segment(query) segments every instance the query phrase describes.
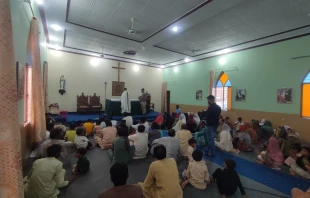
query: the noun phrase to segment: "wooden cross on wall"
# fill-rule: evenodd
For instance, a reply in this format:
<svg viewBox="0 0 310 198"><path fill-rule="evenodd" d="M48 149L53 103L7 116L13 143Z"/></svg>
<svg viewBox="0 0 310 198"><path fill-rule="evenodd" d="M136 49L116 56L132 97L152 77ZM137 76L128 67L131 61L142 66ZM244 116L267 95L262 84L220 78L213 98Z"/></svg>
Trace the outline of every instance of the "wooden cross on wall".
<svg viewBox="0 0 310 198"><path fill-rule="evenodd" d="M127 68L121 68L120 66L120 62L118 62L118 67L111 67L114 69L118 69L118 82L120 82L120 71L121 69L124 70Z"/></svg>

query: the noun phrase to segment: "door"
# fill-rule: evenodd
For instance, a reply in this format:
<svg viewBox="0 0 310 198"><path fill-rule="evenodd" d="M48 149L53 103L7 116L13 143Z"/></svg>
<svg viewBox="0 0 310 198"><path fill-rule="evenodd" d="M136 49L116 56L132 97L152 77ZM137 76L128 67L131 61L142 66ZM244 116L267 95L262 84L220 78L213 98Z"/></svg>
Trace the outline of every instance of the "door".
<svg viewBox="0 0 310 198"><path fill-rule="evenodd" d="M166 92L167 100L167 113L170 114L170 91L168 91Z"/></svg>

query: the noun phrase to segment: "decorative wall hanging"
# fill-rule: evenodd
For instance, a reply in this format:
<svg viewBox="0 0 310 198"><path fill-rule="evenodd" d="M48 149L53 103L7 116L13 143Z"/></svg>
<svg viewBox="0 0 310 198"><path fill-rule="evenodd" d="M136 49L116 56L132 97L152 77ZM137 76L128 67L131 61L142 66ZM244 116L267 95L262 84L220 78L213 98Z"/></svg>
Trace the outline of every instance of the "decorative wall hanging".
<svg viewBox="0 0 310 198"><path fill-rule="evenodd" d="M236 89L236 101L239 101L244 102L246 99L246 89Z"/></svg>
<svg viewBox="0 0 310 198"><path fill-rule="evenodd" d="M65 81L64 75L61 75L60 80L60 87L59 92L62 96L65 92L66 94L65 85L66 82Z"/></svg>
<svg viewBox="0 0 310 198"><path fill-rule="evenodd" d="M202 90L197 90L196 93L196 100L202 100Z"/></svg>
<svg viewBox="0 0 310 198"><path fill-rule="evenodd" d="M292 89L290 88L279 88L281 89L277 89L277 103L282 104L291 104L292 102Z"/></svg>

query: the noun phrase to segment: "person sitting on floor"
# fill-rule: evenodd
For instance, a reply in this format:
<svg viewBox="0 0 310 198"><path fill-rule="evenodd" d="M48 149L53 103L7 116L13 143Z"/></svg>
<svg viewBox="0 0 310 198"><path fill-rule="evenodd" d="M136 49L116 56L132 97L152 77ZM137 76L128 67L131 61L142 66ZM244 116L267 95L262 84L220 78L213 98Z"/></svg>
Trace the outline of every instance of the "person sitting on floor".
<svg viewBox="0 0 310 198"><path fill-rule="evenodd" d="M175 121L175 118L174 118L169 114L166 112L164 112L164 117L165 121L164 126L161 127L164 128L170 129L172 128Z"/></svg>
<svg viewBox="0 0 310 198"><path fill-rule="evenodd" d="M62 149L62 146L58 144L53 144L47 148L47 157L37 160L33 163L32 168L29 173L24 179L24 184L25 198L31 198L56 197L61 192L57 189L66 186L74 180L66 181L64 179L66 171L63 168L62 162L58 160L60 153Z"/></svg>
<svg viewBox="0 0 310 198"><path fill-rule="evenodd" d="M143 189L143 193L145 198L183 198L183 193L181 187L179 183L179 174L176 162L172 159L165 156L167 155L166 147L162 145L159 145L154 148L153 157L157 159L157 160L151 163L148 173L145 179L144 183L139 183Z"/></svg>
<svg viewBox="0 0 310 198"><path fill-rule="evenodd" d="M194 114L193 118L195 121L197 127L201 121L200 117L196 114Z"/></svg>
<svg viewBox="0 0 310 198"><path fill-rule="evenodd" d="M257 134L253 127L252 123L248 122L245 122L244 125L246 128L246 130L245 131L250 135L251 139L251 143L255 144L255 142L256 144L258 140L257 138Z"/></svg>
<svg viewBox="0 0 310 198"><path fill-rule="evenodd" d="M296 145L291 145L291 146L289 150L289 157L286 158L284 162L287 166L291 167L297 164L296 163L297 158L301 156L300 152L301 150L301 146L298 144L294 144Z"/></svg>
<svg viewBox="0 0 310 198"><path fill-rule="evenodd" d="M126 184L129 177L129 173L127 165L123 163L117 163L110 167L110 180L114 185L115 186L111 188L106 190L99 195L98 198L121 198L125 197L132 198L143 198L143 192L141 186L137 184Z"/></svg>
<svg viewBox="0 0 310 198"><path fill-rule="evenodd" d="M129 136L136 134L136 129L134 127L130 127L129 130Z"/></svg>
<svg viewBox="0 0 310 198"><path fill-rule="evenodd" d="M76 131L76 135L74 141L75 144L77 149L81 148L88 149L93 149L93 145L92 144L88 139L83 133L83 129L81 128L80 128Z"/></svg>
<svg viewBox="0 0 310 198"><path fill-rule="evenodd" d="M234 124L234 127L236 128L234 128L236 132L238 132L240 128L241 125L244 125L243 121L242 123L242 118L240 117L239 116L237 120Z"/></svg>
<svg viewBox="0 0 310 198"><path fill-rule="evenodd" d="M203 154L200 150L195 150L192 155L194 161L189 163L187 170L185 170L186 179L182 184L182 189L189 183L196 188L203 190L207 188L207 183L209 180L209 174L208 169L206 165L204 160L202 160Z"/></svg>
<svg viewBox="0 0 310 198"><path fill-rule="evenodd" d="M125 163L125 164L129 163L133 156L135 149L134 145L130 146L128 138L128 131L127 126L123 127L118 127L117 129L117 133L118 137L115 138L112 143L112 148L108 150L108 156L112 165L118 163Z"/></svg>
<svg viewBox="0 0 310 198"><path fill-rule="evenodd" d="M86 136L88 136L92 135L94 126L91 119L87 119L89 120L82 125L85 127L86 132Z"/></svg>
<svg viewBox="0 0 310 198"><path fill-rule="evenodd" d="M232 139L230 132L230 127L222 122L220 122L218 127L220 132L219 137L219 141L215 141L215 145L220 149L227 152L238 152L240 151L233 148Z"/></svg>
<svg viewBox="0 0 310 198"><path fill-rule="evenodd" d="M184 157L187 157L188 155L188 151L187 153L188 147L188 140L192 138L192 133L188 130L187 129L187 125L185 124L182 125L182 130L178 131L176 134L176 138L178 138L180 142L181 149Z"/></svg>
<svg viewBox="0 0 310 198"><path fill-rule="evenodd" d="M235 133L234 138L234 147L241 151L250 152L252 152L254 150L252 146L251 137L249 133L246 132L248 131L244 131L245 129L244 130L245 125L241 125L239 129L243 128L242 131L240 130L239 131Z"/></svg>
<svg viewBox="0 0 310 198"><path fill-rule="evenodd" d="M258 163L267 165L268 166L276 170L280 170L284 162L284 157L282 152L279 146L278 140L274 137L273 136L268 140L267 151L260 152L258 156L259 161L257 161Z"/></svg>
<svg viewBox="0 0 310 198"><path fill-rule="evenodd" d="M204 130L206 126L206 121L205 120L201 120L198 126L195 131L198 132L202 132L202 130Z"/></svg>
<svg viewBox="0 0 310 198"><path fill-rule="evenodd" d="M216 169L216 170L212 175L211 181L215 181L217 185L220 195L221 193L222 198L226 198L226 196L230 196L234 195L237 189L238 186L244 198L246 198L246 195L242 184L239 177L238 173L234 170L236 166L236 164L233 160L229 159L225 159L224 164L224 168L222 171L220 168Z"/></svg>
<svg viewBox="0 0 310 198"><path fill-rule="evenodd" d="M298 135L295 134L294 130L293 130L289 128L287 130L287 138L279 138L278 140L282 151L284 155L284 157L289 157L290 155L290 150L293 146L296 147L296 146L299 147L301 146L301 141Z"/></svg>
<svg viewBox="0 0 310 198"><path fill-rule="evenodd" d="M83 122L79 120L79 122L78 120L76 126L77 126L75 130L77 131L78 128L82 128L84 133L83 133L86 137L86 128L84 127Z"/></svg>
<svg viewBox="0 0 310 198"><path fill-rule="evenodd" d="M231 122L229 117L227 115L224 119L224 123L228 125L232 130L233 126L232 122Z"/></svg>
<svg viewBox="0 0 310 198"><path fill-rule="evenodd" d="M132 126L133 124L133 120L132 116L131 116L130 116L127 112L123 113L123 119L121 119L126 121L126 125L128 128Z"/></svg>
<svg viewBox="0 0 310 198"><path fill-rule="evenodd" d="M132 141L134 146L135 146L135 152L133 158L134 159L140 159L145 158L148 151L148 135L149 134L145 133L145 129L144 125L140 125L138 128L138 133L132 135L128 137L129 141Z"/></svg>
<svg viewBox="0 0 310 198"><path fill-rule="evenodd" d="M152 123L152 128L151 126L152 130L148 133L148 144L150 149L152 142L153 144L153 141L162 137L163 135L161 131L160 129L159 131L159 125L155 122Z"/></svg>
<svg viewBox="0 0 310 198"><path fill-rule="evenodd" d="M135 125L131 126L137 130L139 125L144 125L145 127L145 132L148 133L150 128L150 126L145 117L142 117L140 120L140 124Z"/></svg>
<svg viewBox="0 0 310 198"><path fill-rule="evenodd" d="M90 164L89 160L85 157L86 151L86 149L81 147L82 148L77 149L75 157L78 158L77 165L76 163L73 167L72 173L75 175L82 175L86 174L89 170Z"/></svg>
<svg viewBox="0 0 310 198"><path fill-rule="evenodd" d="M188 154L188 161L189 163L194 161L193 157L192 156L193 151L196 149L196 140L193 138L192 138L188 140L188 143L189 145L187 150Z"/></svg>
<svg viewBox="0 0 310 198"><path fill-rule="evenodd" d="M94 136L95 135L99 135L101 132L103 128L102 128L101 124L101 120L96 120L96 124L93 129Z"/></svg>
<svg viewBox="0 0 310 198"><path fill-rule="evenodd" d="M301 156L297 158L296 163L296 164L291 165L291 167L290 171L291 175L299 176L306 179L310 179L310 147L302 147L301 152Z"/></svg>
<svg viewBox="0 0 310 198"><path fill-rule="evenodd" d="M98 136L95 136L95 142L99 145L101 149L110 149L112 146L112 142L116 137L117 133L117 129L116 128L112 126L112 122L108 120L107 122L106 120L106 125L107 127L102 129L101 132L102 133Z"/></svg>
<svg viewBox="0 0 310 198"><path fill-rule="evenodd" d="M76 135L76 129L75 131L76 126L73 122L71 125L70 123L70 130L66 131L65 139L68 141L73 142L74 142L74 139Z"/></svg>
<svg viewBox="0 0 310 198"><path fill-rule="evenodd" d="M159 126L160 128L164 123L164 118L161 112L160 112L156 118L154 122L156 122Z"/></svg>
<svg viewBox="0 0 310 198"><path fill-rule="evenodd" d="M61 128L55 128L51 130L50 135L50 139L49 139L44 142L42 146L43 148L43 156L46 156L47 154L47 148L51 146L51 145L58 144L62 146L61 154L62 158L66 159L68 155L68 147L74 146L73 145L73 143L69 141L65 141L63 137L62 130Z"/></svg>
<svg viewBox="0 0 310 198"><path fill-rule="evenodd" d="M187 128L191 133L195 133L196 131L195 132L197 125L195 119L194 121L194 117L191 113L188 117L188 119L186 123L187 127Z"/></svg>
<svg viewBox="0 0 310 198"><path fill-rule="evenodd" d="M159 145L163 145L166 147L167 151L167 158L171 158L175 159L176 162L179 162L183 157L183 153L181 149L180 142L175 136L176 133L174 129L170 129L168 132L168 137L164 137L157 139L153 141L152 146L151 153L154 153L154 148Z"/></svg>

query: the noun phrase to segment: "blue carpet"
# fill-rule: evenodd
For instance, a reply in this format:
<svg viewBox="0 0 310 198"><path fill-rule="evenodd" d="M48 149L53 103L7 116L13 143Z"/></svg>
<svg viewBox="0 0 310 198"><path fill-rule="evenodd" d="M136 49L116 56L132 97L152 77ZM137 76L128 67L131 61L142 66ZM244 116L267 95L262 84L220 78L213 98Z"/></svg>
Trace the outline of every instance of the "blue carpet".
<svg viewBox="0 0 310 198"><path fill-rule="evenodd" d="M221 166L223 166L225 159L231 159L235 161L237 165L236 170L239 174L274 189L283 193L290 196L292 188L298 188L305 191L310 187L310 181L300 178L296 177L280 172L254 162L249 161L226 152L217 149L214 157L210 157L204 156L205 159ZM198 147L198 149L204 152L204 147ZM167 132L163 132L164 136L168 136Z"/></svg>
<svg viewBox="0 0 310 198"><path fill-rule="evenodd" d="M84 113L80 114L76 113L68 113L67 122L80 121L86 121L89 119L95 120L99 118L99 117L98 113ZM132 116L134 120L138 120L143 117L145 117L148 121L152 121L155 120L158 114L158 112L151 112L145 115L132 115ZM122 120L123 117L121 116L113 116L113 120L117 120L118 121ZM56 120L58 120L61 118L58 116L54 116L52 117Z"/></svg>

